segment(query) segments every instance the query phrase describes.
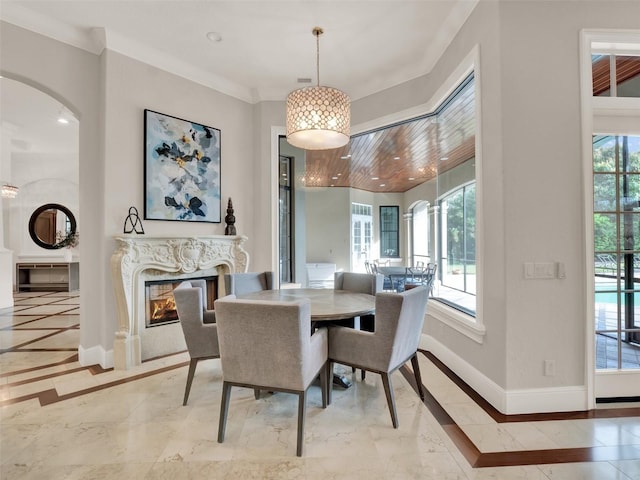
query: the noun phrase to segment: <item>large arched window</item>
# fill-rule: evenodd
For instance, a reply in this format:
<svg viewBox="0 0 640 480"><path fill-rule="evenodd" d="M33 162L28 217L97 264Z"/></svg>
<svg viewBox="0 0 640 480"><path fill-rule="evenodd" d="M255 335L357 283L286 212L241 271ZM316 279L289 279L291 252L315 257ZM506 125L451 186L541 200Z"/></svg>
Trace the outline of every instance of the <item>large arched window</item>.
<svg viewBox="0 0 640 480"><path fill-rule="evenodd" d="M414 203L411 212L411 240L412 264L419 262L436 264L436 279L432 293L434 299L472 316L476 315L476 182L475 142L476 138L475 113L475 81L472 73L441 104L429 118L430 122L425 131L430 137L430 146L426 156L431 160L429 173L434 176L413 190L413 196L419 195L421 200Z"/></svg>

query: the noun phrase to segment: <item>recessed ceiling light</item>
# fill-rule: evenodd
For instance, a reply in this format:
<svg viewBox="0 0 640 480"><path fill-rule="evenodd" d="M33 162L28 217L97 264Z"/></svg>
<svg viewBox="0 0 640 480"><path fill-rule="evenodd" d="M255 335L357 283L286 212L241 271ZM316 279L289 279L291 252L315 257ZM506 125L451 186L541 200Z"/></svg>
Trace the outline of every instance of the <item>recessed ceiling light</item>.
<svg viewBox="0 0 640 480"><path fill-rule="evenodd" d="M393 156L393 160L400 160L400 157L399 156L395 156L394 158Z"/></svg>
<svg viewBox="0 0 640 480"><path fill-rule="evenodd" d="M380 184L380 187L384 187L387 185L383 183L384 184Z"/></svg>
<svg viewBox="0 0 640 480"><path fill-rule="evenodd" d="M375 180L379 180L379 177L373 177L370 179Z"/></svg>
<svg viewBox="0 0 640 480"><path fill-rule="evenodd" d="M441 161L445 161L449 159L448 157L441 157L440 161L441 159Z"/></svg>
<svg viewBox="0 0 640 480"><path fill-rule="evenodd" d="M337 176L341 176L343 174L339 173L338 172Z"/></svg>
<svg viewBox="0 0 640 480"><path fill-rule="evenodd" d="M332 179L332 180L336 180L339 178L337 176L333 176Z"/></svg>
<svg viewBox="0 0 640 480"><path fill-rule="evenodd" d="M347 154L349 155L341 156L341 159L346 160L346 159L350 159L351 158L351 154Z"/></svg>
<svg viewBox="0 0 640 480"><path fill-rule="evenodd" d="M407 179L411 181L414 180L416 179L413 177L410 177Z"/></svg>
<svg viewBox="0 0 640 480"><path fill-rule="evenodd" d="M206 37L211 41L215 43L220 42L221 42L222 38L220 34L217 32L213 31L206 33Z"/></svg>

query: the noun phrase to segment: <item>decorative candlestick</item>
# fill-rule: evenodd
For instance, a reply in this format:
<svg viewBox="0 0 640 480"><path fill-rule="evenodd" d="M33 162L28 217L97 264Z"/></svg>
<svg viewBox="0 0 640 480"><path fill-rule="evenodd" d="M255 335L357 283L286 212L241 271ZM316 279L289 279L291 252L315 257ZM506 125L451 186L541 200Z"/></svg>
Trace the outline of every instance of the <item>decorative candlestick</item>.
<svg viewBox="0 0 640 480"><path fill-rule="evenodd" d="M229 198L228 203L227 210L227 214L225 217L226 226L225 231L225 235L236 235L235 219L233 206L231 198Z"/></svg>

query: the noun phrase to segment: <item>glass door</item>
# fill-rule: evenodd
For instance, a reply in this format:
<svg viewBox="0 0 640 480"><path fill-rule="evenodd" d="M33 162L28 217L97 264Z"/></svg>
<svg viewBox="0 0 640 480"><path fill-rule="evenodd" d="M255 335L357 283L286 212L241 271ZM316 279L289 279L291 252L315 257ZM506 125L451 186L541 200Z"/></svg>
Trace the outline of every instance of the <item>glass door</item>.
<svg viewBox="0 0 640 480"><path fill-rule="evenodd" d="M351 249L352 253L351 258L351 271L364 273L366 270L365 265L365 261L371 261L372 227L373 220L372 213L372 206L358 203L352 203L351 214Z"/></svg>
<svg viewBox="0 0 640 480"><path fill-rule="evenodd" d="M595 276L594 301L594 320L596 351L596 398L613 397L626 397L640 394L640 383L636 375L628 375L635 371L640 375L640 136L620 135L593 135L593 198L594 272Z"/></svg>

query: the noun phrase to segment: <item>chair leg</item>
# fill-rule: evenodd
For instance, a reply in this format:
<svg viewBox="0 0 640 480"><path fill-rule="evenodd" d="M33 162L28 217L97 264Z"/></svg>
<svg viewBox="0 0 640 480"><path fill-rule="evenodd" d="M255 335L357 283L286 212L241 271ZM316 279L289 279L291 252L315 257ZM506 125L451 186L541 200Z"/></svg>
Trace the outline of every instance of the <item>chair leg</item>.
<svg viewBox="0 0 640 480"><path fill-rule="evenodd" d="M364 381L366 376L366 370L362 369L361 372L361 380Z"/></svg>
<svg viewBox="0 0 640 480"><path fill-rule="evenodd" d="M195 372L198 361L198 358L191 358L188 373L187 380L183 402L183 406L186 406Z"/></svg>
<svg viewBox="0 0 640 480"><path fill-rule="evenodd" d="M388 373L381 373L383 383L387 399L388 407L390 412L393 425L394 428L398 428L398 421L396 409L395 400L390 377Z"/></svg>
<svg viewBox="0 0 640 480"><path fill-rule="evenodd" d="M322 408L326 408L328 404L328 387L327 385L329 382L328 368L326 362L320 370L320 381L322 397Z"/></svg>
<svg viewBox="0 0 640 480"><path fill-rule="evenodd" d="M254 390L254 396L257 401L260 397L260 390L256 388Z"/></svg>
<svg viewBox="0 0 640 480"><path fill-rule="evenodd" d="M417 386L419 396L422 401L424 401L425 397L424 391L421 379L421 374L418 361L417 354L415 354L411 359L412 366Z"/></svg>
<svg viewBox="0 0 640 480"><path fill-rule="evenodd" d="M306 390L299 393L298 408L298 420L297 443L297 456L302 456L303 445L304 441L304 431L306 408Z"/></svg>
<svg viewBox="0 0 640 480"><path fill-rule="evenodd" d="M230 400L231 385L226 382L223 382L223 388L221 400L220 416L219 420L218 443L223 443L225 434L228 409L229 400Z"/></svg>
<svg viewBox="0 0 640 480"><path fill-rule="evenodd" d="M332 398L333 382L333 378L334 362L328 360L327 365L327 373L328 377L327 386L327 404L331 404Z"/></svg>

